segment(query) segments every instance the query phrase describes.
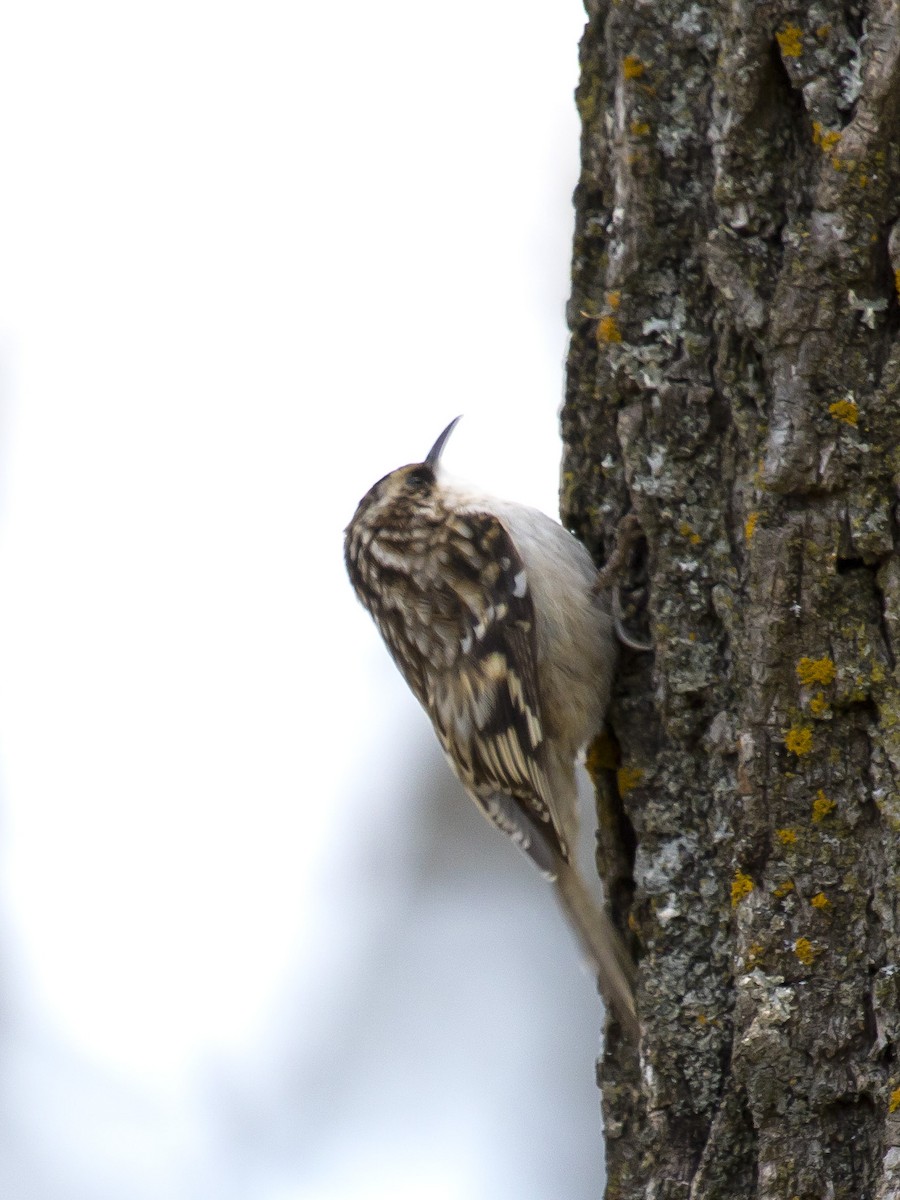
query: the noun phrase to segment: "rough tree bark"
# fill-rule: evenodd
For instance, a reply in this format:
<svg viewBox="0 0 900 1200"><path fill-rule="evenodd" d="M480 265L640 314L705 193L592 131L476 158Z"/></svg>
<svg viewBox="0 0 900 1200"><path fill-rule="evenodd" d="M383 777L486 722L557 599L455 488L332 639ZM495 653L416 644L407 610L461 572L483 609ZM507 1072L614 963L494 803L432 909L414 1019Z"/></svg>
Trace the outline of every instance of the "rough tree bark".
<svg viewBox="0 0 900 1200"><path fill-rule="evenodd" d="M897 501L900 466L900 6L895 0L595 0L582 44L583 172L577 191L562 503L564 520L598 550L609 548L618 516L636 511L648 541L644 574L654 655L626 654L612 718L620 764L601 787L602 873L641 958L640 1007L645 1030L639 1056L612 1032L602 1067L610 1197L884 1199L900 1194L900 692L900 570Z"/></svg>

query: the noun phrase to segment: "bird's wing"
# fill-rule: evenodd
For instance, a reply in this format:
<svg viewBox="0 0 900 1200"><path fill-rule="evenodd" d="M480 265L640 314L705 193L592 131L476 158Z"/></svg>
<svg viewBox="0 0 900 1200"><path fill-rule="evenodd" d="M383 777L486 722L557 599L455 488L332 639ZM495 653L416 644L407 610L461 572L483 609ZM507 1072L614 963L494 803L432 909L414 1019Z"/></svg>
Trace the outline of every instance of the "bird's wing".
<svg viewBox="0 0 900 1200"><path fill-rule="evenodd" d="M450 538L446 577L454 580L454 589L442 589L439 609L454 621L460 652L452 663L428 680L426 705L445 753L465 786L491 820L503 830L550 875L557 857L567 861L569 853L553 814L551 793L544 767L544 731L539 693L535 612L524 563L503 523L494 515L482 512L465 512L454 518L460 536Z"/></svg>

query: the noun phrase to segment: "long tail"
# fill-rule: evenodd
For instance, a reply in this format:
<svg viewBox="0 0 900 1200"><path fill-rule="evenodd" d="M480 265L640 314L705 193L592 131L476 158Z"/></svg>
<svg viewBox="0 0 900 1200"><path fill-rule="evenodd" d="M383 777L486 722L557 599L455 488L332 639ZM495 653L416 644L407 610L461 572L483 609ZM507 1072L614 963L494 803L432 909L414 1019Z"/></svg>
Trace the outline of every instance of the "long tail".
<svg viewBox="0 0 900 1200"><path fill-rule="evenodd" d="M567 863L560 863L558 869L555 886L566 914L596 973L603 998L612 1009L629 1038L636 1044L640 1038L634 995L636 968L622 938L604 909L599 906L575 868Z"/></svg>

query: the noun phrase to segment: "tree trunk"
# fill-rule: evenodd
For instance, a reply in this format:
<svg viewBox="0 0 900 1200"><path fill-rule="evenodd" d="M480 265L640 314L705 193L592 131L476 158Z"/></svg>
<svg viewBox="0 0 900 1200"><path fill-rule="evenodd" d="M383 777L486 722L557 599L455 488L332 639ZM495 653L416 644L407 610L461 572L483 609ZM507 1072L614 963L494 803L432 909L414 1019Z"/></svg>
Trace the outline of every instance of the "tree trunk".
<svg viewBox="0 0 900 1200"><path fill-rule="evenodd" d="M625 651L611 719L618 743L618 771L601 773L601 866L614 907L631 928L640 964L641 1054L612 1034L602 1067L610 1197L880 1200L900 1195L900 902L900 693L900 578L896 507L900 457L900 11L897 1L596 0L582 44L583 173L578 188L564 438L563 517L595 549L609 551L618 517L633 509L647 538L645 562L631 563L631 582L646 584L646 625L655 653Z"/></svg>

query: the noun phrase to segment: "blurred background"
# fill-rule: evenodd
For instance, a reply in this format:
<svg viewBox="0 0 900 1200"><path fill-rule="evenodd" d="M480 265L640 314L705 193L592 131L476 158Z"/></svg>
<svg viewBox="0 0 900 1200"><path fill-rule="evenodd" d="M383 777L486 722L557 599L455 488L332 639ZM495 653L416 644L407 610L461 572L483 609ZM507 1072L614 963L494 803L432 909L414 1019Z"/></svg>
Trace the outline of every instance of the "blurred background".
<svg viewBox="0 0 900 1200"><path fill-rule="evenodd" d="M602 1170L595 1071L601 1007L548 889L463 797L342 571L342 530L369 484L395 466L421 458L449 419L465 413L445 456L451 472L555 513L569 259L579 130L572 96L584 13L580 0L343 3L31 2L7 10L0 47L0 943L0 1194L6 1200L505 1200L579 1200L600 1195Z"/></svg>

